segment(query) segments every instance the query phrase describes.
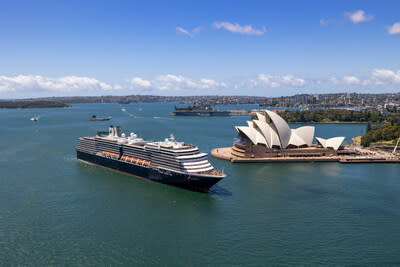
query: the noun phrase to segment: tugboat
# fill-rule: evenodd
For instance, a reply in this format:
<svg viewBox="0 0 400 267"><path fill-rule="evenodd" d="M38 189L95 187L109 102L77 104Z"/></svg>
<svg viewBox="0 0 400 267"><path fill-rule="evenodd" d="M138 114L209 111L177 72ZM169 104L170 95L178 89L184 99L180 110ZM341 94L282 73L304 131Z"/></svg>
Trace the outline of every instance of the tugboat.
<svg viewBox="0 0 400 267"><path fill-rule="evenodd" d="M151 142L138 138L136 134L132 133L128 136L121 132L121 127L110 126L108 132L98 132L96 136L79 138L76 150L78 159L87 162L112 169L141 178L143 178L170 185L172 185L197 191L206 191L227 176L222 172L217 170L209 163L207 154L199 151L198 147L182 142L177 142L173 135L163 141Z"/></svg>

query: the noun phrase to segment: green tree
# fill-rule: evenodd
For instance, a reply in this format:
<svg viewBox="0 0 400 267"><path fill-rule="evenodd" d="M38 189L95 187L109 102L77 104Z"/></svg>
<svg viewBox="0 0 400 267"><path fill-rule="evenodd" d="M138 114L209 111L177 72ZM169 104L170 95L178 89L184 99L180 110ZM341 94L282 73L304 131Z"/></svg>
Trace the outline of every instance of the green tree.
<svg viewBox="0 0 400 267"><path fill-rule="evenodd" d="M368 122L366 128L366 132L369 132L371 129L371 122Z"/></svg>

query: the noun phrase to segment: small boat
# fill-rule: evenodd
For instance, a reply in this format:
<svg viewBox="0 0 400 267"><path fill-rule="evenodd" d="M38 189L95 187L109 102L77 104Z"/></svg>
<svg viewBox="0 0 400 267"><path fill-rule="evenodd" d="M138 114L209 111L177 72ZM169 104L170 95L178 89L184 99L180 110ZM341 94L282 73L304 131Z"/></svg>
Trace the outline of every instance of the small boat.
<svg viewBox="0 0 400 267"><path fill-rule="evenodd" d="M129 116L130 118L134 118L134 114L130 114Z"/></svg>
<svg viewBox="0 0 400 267"><path fill-rule="evenodd" d="M124 108L122 108L121 111L126 112L126 109Z"/></svg>
<svg viewBox="0 0 400 267"><path fill-rule="evenodd" d="M33 117L29 120L34 121L38 121L39 117Z"/></svg>
<svg viewBox="0 0 400 267"><path fill-rule="evenodd" d="M111 119L112 118L111 116L104 118L99 118L95 115L91 115L93 116L88 120L93 121L107 121Z"/></svg>

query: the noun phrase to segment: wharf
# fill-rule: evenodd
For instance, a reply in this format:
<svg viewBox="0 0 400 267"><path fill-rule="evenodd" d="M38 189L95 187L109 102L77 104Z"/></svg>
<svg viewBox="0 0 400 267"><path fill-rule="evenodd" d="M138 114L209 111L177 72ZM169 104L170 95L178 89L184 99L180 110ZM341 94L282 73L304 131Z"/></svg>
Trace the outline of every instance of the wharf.
<svg viewBox="0 0 400 267"><path fill-rule="evenodd" d="M266 162L270 163L295 162L329 162L352 163L400 163L400 157L389 157L367 156L330 156L308 157L285 157L253 158L248 158L238 157L232 154L232 147L224 147L222 148L216 148L211 150L211 155L216 158L225 160L229 161L233 163L255 163Z"/></svg>
<svg viewBox="0 0 400 267"><path fill-rule="evenodd" d="M340 163L400 163L400 159L396 158L380 158L362 157L352 157L350 158L344 158L340 160Z"/></svg>

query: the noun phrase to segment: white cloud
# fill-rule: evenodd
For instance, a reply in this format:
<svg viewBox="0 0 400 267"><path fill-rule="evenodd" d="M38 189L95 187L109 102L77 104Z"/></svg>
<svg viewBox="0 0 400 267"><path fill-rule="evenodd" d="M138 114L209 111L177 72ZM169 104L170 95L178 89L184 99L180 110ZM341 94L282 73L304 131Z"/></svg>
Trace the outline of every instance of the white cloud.
<svg viewBox="0 0 400 267"><path fill-rule="evenodd" d="M9 97L12 95L28 96L45 95L66 95L70 94L77 95L97 95L103 92L113 90L120 90L119 93L125 89L141 89L165 91L170 91L211 90L228 88L226 84L209 78L193 79L178 75L169 74L157 76L153 79L144 79L140 77L134 77L122 85L118 84L112 85L100 81L96 79L87 77L71 76L56 78L29 75L7 76L0 76L0 95L5 95ZM130 91L123 91L128 93Z"/></svg>
<svg viewBox="0 0 400 267"><path fill-rule="evenodd" d="M215 80L202 78L201 80L200 78L200 83L202 83L202 86L209 87L209 88L214 87L227 87L227 85L225 83L221 82L216 82Z"/></svg>
<svg viewBox="0 0 400 267"><path fill-rule="evenodd" d="M259 29L253 28L252 25L247 25L241 26L240 24L227 22L214 22L213 25L215 28L220 29L224 29L234 33L237 33L249 35L262 35L266 33L266 28L264 27L263 26L261 30Z"/></svg>
<svg viewBox="0 0 400 267"><path fill-rule="evenodd" d="M26 75L19 75L11 77L7 76L0 76L0 93L10 92L31 91L47 91L70 92L88 91L105 90L111 90L118 89L106 83L98 81L97 79L86 77L73 76L69 76L58 78L53 78L40 76Z"/></svg>
<svg viewBox="0 0 400 267"><path fill-rule="evenodd" d="M182 33L191 37L195 37L193 36L195 35L201 31L201 27L197 27L192 30L192 31L184 29L185 28L180 27L176 27L176 31L180 33Z"/></svg>
<svg viewBox="0 0 400 267"><path fill-rule="evenodd" d="M336 85L337 84L339 84L340 83L338 79L336 77L332 77L328 80L331 82Z"/></svg>
<svg viewBox="0 0 400 267"><path fill-rule="evenodd" d="M395 34L400 34L400 22L396 22L398 23L395 23L391 26L388 27L388 33L392 35Z"/></svg>
<svg viewBox="0 0 400 267"><path fill-rule="evenodd" d="M300 78L297 78L291 75L287 75L282 77L282 83L285 84L293 86L303 86L305 84L305 80Z"/></svg>
<svg viewBox="0 0 400 267"><path fill-rule="evenodd" d="M354 84L359 84L361 83L359 78L358 78L354 76L346 76L344 78L343 76L343 81L345 84L356 85Z"/></svg>
<svg viewBox="0 0 400 267"><path fill-rule="evenodd" d="M332 76L329 80L332 84L337 85L360 85L358 86L366 85L370 85L371 83L372 82L368 79L362 79L358 77L354 76L345 76L341 78L333 77ZM322 82L321 80L321 84L324 84L323 80Z"/></svg>
<svg viewBox="0 0 400 267"><path fill-rule="evenodd" d="M259 74L256 81L253 80L253 85L256 86L261 85L265 87L269 87L273 88L285 86L296 87L300 87L305 85L305 80L301 78L294 77L293 75L277 76L268 75L264 74Z"/></svg>
<svg viewBox="0 0 400 267"><path fill-rule="evenodd" d="M345 12L345 15L355 24L357 24L363 22L369 21L373 19L373 15L367 15L364 10L357 10L353 12Z"/></svg>
<svg viewBox="0 0 400 267"><path fill-rule="evenodd" d="M116 91L126 94L132 93L132 90L149 91L159 94L183 95L204 93L205 94L234 94L234 92L241 94L256 94L262 92L262 89L272 88L271 93L278 95L282 95L294 93L301 91L306 92L326 88L331 88L331 90L347 88L357 90L390 90L397 89L400 84L400 70L382 69L373 69L360 75L351 74L339 77L332 77L329 79L306 79L293 75L280 75L260 74L256 76L238 77L233 77L226 82L215 80L217 79L203 78L195 79L180 75L169 74L157 76L150 79L145 79L141 77L134 77L121 84L109 84L90 77L68 76L57 78L29 75L5 76L0 76L0 95L9 98L20 96L25 97L31 96L68 95L97 95L105 93L112 94ZM256 89L251 91L246 90Z"/></svg>
<svg viewBox="0 0 400 267"><path fill-rule="evenodd" d="M193 29L192 32L195 33L199 33L201 31L201 27L197 27Z"/></svg>
<svg viewBox="0 0 400 267"><path fill-rule="evenodd" d="M332 24L339 24L340 22L335 19L320 19L320 21L319 22L321 26L326 26Z"/></svg>
<svg viewBox="0 0 400 267"><path fill-rule="evenodd" d="M191 33L187 30L181 27L176 27L176 29L177 31L185 34L191 36Z"/></svg>
<svg viewBox="0 0 400 267"><path fill-rule="evenodd" d="M151 86L151 82L147 80L145 80L139 77L135 77L131 79L130 83L135 86L144 87L146 88Z"/></svg>
<svg viewBox="0 0 400 267"><path fill-rule="evenodd" d="M369 75L365 77L361 78L354 76L344 76L343 78L339 78L333 77L328 80L335 85L350 85L371 86L394 85L400 84L400 70L396 71L391 70L387 69L374 69L369 71Z"/></svg>
<svg viewBox="0 0 400 267"><path fill-rule="evenodd" d="M228 86L225 83L216 81L211 79L207 79L205 78L198 80L191 79L183 76L178 76L171 74L163 75L157 77L153 82L156 88L160 90L176 90L199 89L211 89L224 88Z"/></svg>
<svg viewBox="0 0 400 267"><path fill-rule="evenodd" d="M377 84L400 84L400 70L399 70L396 72L391 70L385 69L374 69L372 72L372 78L375 82Z"/></svg>

